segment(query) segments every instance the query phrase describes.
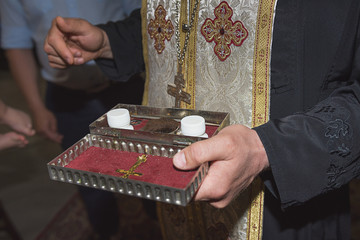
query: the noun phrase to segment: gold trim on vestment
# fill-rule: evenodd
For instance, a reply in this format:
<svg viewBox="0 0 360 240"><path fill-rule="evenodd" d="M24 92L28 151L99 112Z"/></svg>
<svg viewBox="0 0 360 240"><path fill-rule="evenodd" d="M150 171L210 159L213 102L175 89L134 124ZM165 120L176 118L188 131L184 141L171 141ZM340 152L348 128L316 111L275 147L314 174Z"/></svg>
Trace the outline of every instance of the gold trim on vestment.
<svg viewBox="0 0 360 240"><path fill-rule="evenodd" d="M150 79L149 72L149 67L148 52L147 33L147 23L148 25L147 16L147 0L142 0L141 15L142 35L143 56L144 57L145 67L146 76L143 94L142 105L148 106L148 99L149 79Z"/></svg>
<svg viewBox="0 0 360 240"><path fill-rule="evenodd" d="M258 13L256 25L256 33L254 45L254 51L252 81L252 100L252 127L258 126L268 121L269 117L270 91L270 63L271 51L272 29L276 0L259 0ZM264 199L263 184L257 177L249 188L250 195L249 198L251 205L248 210L247 223L247 231L246 238L249 240L258 240L262 238L262 228ZM194 20L194 24L191 32L182 70L184 77L187 82L184 91L191 94L191 104L180 103L182 108L195 109L196 60L196 41L198 21L198 10ZM202 203L195 202L190 204L185 208L173 206L183 209L190 224L187 229L191 233L188 235L201 239L206 239L206 229ZM143 0L141 13L142 17L142 29L144 58L146 66L146 79L143 102L144 106L148 104L148 92L150 75L149 74L149 66L147 26L147 6L148 8L147 0ZM185 2L188 2L182 0L180 11L179 27L182 28L183 20L187 23L187 19L183 16L187 16L188 12ZM158 203L158 214L160 224L164 224L164 215L170 213L159 205L167 205L163 203ZM184 47L184 38L185 34L180 28L180 47ZM165 229L162 226L163 235L166 239ZM189 9L193 9L194 1L190 1L192 5Z"/></svg>
<svg viewBox="0 0 360 240"><path fill-rule="evenodd" d="M253 78L253 101L252 124L252 128L266 123L269 119L270 93L270 70L271 48L274 16L276 0L260 0L259 5L257 21L255 45L254 47ZM249 240L257 240L262 238L263 211L264 199L264 186L260 178L258 176L251 185L251 198L252 200L250 209L248 215L248 232L247 236Z"/></svg>
<svg viewBox="0 0 360 240"><path fill-rule="evenodd" d="M188 47L184 60L185 67L183 67L183 72L186 82L185 91L191 95L191 105L184 102L181 103L181 108L191 109L195 109L195 98L196 92L195 94L196 87L195 89L196 83L196 45L197 37L198 15L199 11L197 10L195 15L193 27L190 32ZM188 11L187 4L181 4L181 12L180 23L188 22L182 18L187 17L188 19L192 16L188 16ZM182 40L180 45L183 46L184 41L186 33L180 30L180 35ZM191 5L188 9L194 9L195 1L190 1ZM187 23L188 25L191 23ZM181 24L180 27L181 29Z"/></svg>

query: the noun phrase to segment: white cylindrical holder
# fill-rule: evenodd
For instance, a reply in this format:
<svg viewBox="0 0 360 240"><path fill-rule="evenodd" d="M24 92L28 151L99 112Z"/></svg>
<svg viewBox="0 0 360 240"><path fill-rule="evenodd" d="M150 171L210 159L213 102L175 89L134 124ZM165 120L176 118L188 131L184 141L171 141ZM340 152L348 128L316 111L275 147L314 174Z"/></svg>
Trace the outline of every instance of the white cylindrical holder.
<svg viewBox="0 0 360 240"><path fill-rule="evenodd" d="M198 115L189 115L191 116L187 116L181 119L181 134L183 135L197 137L201 137L208 138L208 136L205 132L206 128L205 123L205 119L202 117Z"/></svg>
<svg viewBox="0 0 360 240"><path fill-rule="evenodd" d="M116 108L118 109L113 109L107 112L107 119L108 125L112 128L123 129L134 130L134 128L131 124L130 126L130 115L128 110L124 108Z"/></svg>

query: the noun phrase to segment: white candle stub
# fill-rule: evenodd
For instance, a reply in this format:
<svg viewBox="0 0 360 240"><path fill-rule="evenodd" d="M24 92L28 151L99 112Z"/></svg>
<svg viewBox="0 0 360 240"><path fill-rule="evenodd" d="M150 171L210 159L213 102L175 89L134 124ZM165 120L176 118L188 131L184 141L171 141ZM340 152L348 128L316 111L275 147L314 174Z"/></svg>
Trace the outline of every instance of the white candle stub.
<svg viewBox="0 0 360 240"><path fill-rule="evenodd" d="M118 109L113 109L107 112L107 119L108 125L112 128L122 129L126 129L133 130L134 129L132 125L130 125L130 115L128 110L124 108L116 108Z"/></svg>
<svg viewBox="0 0 360 240"><path fill-rule="evenodd" d="M202 116L196 115L191 115L183 118L182 117L181 124L181 133L182 135L198 137L203 137L208 138L208 136L205 132L206 128L205 124L205 120Z"/></svg>

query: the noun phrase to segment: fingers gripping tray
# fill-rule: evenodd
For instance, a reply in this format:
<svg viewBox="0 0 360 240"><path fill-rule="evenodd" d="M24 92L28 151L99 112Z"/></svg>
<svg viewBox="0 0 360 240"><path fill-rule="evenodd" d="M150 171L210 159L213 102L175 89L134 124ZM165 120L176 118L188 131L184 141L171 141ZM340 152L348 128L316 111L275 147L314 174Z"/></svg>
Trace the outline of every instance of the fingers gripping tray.
<svg viewBox="0 0 360 240"><path fill-rule="evenodd" d="M184 206L190 202L208 172L208 164L203 164L197 169L189 171L182 171L175 168L172 163L173 156L182 149L191 144L205 139L201 137L185 136L180 134L180 122L182 118L191 115L198 115L205 118L206 132L209 137L216 135L220 130L229 124L229 114L227 113L167 108L157 108L134 105L117 104L113 109L124 108L129 111L131 123L134 130L113 128L108 125L107 115L105 114L89 125L90 132L76 143L47 164L50 177L53 180L114 192L167 203Z"/></svg>

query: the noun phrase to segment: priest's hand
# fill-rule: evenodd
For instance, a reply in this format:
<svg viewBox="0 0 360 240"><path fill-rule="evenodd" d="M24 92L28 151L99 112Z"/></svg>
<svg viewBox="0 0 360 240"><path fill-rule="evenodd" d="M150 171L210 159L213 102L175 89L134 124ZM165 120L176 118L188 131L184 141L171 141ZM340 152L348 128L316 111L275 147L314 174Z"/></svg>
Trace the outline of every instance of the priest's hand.
<svg viewBox="0 0 360 240"><path fill-rule="evenodd" d="M205 201L209 201L211 205L218 208L222 208L226 206L241 192L247 188L258 174L269 166L267 155L260 139L255 131L242 125L233 125L227 127L222 130L215 136L209 139L197 142L184 149L175 155L173 161L175 167L184 170L194 169L205 162L210 162L210 167L208 173L195 196L195 200Z"/></svg>
<svg viewBox="0 0 360 240"><path fill-rule="evenodd" d="M57 68L65 68L70 65L80 65L90 60L98 58L113 58L108 38L105 32L101 29L91 24L86 20L75 18L67 18L57 17L52 21L52 25L45 40L44 47L45 52L47 53L50 66Z"/></svg>

